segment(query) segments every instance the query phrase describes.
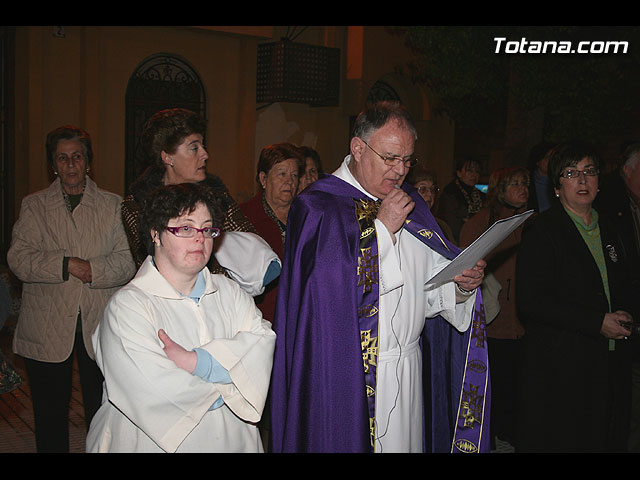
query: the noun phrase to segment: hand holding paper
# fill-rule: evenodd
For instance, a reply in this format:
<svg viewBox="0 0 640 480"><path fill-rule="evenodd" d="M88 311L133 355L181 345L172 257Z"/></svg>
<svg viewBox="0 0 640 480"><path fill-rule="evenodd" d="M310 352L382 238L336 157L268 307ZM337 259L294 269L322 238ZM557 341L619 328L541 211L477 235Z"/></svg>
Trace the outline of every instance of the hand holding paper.
<svg viewBox="0 0 640 480"><path fill-rule="evenodd" d="M481 285L484 277L484 270L487 264L485 260L480 259L472 269L466 269L462 271L462 273L454 277L453 281L457 283L461 288L468 291L472 291Z"/></svg>
<svg viewBox="0 0 640 480"><path fill-rule="evenodd" d="M470 245L464 250L446 267L428 281L427 286L439 286L452 281L456 281L456 277L466 270L471 270L475 268L480 260L482 259L496 247L511 233L533 214L533 210L504 219L497 221ZM458 282L462 288L467 289L462 285Z"/></svg>

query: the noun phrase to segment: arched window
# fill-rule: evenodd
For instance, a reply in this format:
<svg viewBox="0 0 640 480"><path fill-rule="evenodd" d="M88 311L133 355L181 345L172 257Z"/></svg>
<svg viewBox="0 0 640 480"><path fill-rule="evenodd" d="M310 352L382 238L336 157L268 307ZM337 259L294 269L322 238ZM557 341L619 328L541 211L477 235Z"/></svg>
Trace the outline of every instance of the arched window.
<svg viewBox="0 0 640 480"><path fill-rule="evenodd" d="M130 185L142 172L147 167L146 161L140 151L140 138L144 125L148 118L158 111L169 108L185 108L198 113L206 120L206 107L204 87L197 72L184 60L175 56L167 54L156 54L144 60L136 69L129 80L125 100L126 104L125 135L125 190L127 194Z"/></svg>

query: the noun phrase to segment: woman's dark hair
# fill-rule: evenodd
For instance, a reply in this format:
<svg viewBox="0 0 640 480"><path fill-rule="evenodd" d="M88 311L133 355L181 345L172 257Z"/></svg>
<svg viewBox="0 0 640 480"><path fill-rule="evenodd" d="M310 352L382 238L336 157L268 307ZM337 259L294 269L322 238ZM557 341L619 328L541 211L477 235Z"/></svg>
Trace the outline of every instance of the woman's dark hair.
<svg viewBox="0 0 640 480"><path fill-rule="evenodd" d="M316 150L308 146L300 146L299 148L301 155L303 159L310 158L313 160L319 173L322 173L322 169L320 157Z"/></svg>
<svg viewBox="0 0 640 480"><path fill-rule="evenodd" d="M91 141L89 134L82 128L71 125L64 125L53 130L47 134L45 146L48 163L53 166L55 165L55 155L59 141L62 140L78 140L84 147L87 166L91 163L93 156Z"/></svg>
<svg viewBox="0 0 640 480"><path fill-rule="evenodd" d="M361 138L366 141L372 133L385 126L389 121L396 120L408 128L416 140L417 138L417 133L415 125L409 112L403 105L396 101L381 101L367 104L363 111L359 113L354 125L352 136Z"/></svg>
<svg viewBox="0 0 640 480"><path fill-rule="evenodd" d="M465 167L471 166L475 166L480 172L482 168L482 163L479 159L472 157L464 157L462 158L458 158L455 163L455 172L461 171Z"/></svg>
<svg viewBox="0 0 640 480"><path fill-rule="evenodd" d="M261 172L268 174L273 166L288 159L292 159L296 160L299 175L302 175L305 169L305 165L304 158L299 148L290 143L281 143L277 144L269 145L263 148L260 154L257 166L257 174L256 179L259 183L259 177Z"/></svg>
<svg viewBox="0 0 640 480"><path fill-rule="evenodd" d="M140 226L147 250L152 255L154 251L154 246L152 238L149 232L153 231L162 232L166 227L171 219L193 212L200 203L207 207L212 218L212 226L222 229L224 217L216 196L212 189L203 184L195 183L183 183L162 186L157 188L145 199L140 216Z"/></svg>
<svg viewBox="0 0 640 480"><path fill-rule="evenodd" d="M171 154L175 152L177 148L189 135L198 134L205 136L206 128L206 122L196 113L186 109L176 108L159 111L147 120L141 136L141 141L142 149L146 157L148 164L164 168L161 158L161 152L164 151Z"/></svg>
<svg viewBox="0 0 640 480"><path fill-rule="evenodd" d="M551 150L550 155L548 169L548 176L554 188L559 188L561 175L564 169L568 167L575 167L582 159L587 158L592 160L597 169L600 165L600 158L595 149L588 144L580 142L573 142L558 145Z"/></svg>

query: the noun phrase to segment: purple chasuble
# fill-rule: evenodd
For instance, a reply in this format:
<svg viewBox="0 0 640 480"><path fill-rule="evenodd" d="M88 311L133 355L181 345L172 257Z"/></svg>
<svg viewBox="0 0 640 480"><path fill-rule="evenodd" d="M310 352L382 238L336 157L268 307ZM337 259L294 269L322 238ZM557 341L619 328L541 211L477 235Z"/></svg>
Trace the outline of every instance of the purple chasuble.
<svg viewBox="0 0 640 480"><path fill-rule="evenodd" d="M286 241L274 325L277 336L271 387L271 432L270 447L273 452L372 452L372 418L375 413L375 351L369 335L377 337L377 244L374 231L371 239L369 227L376 215L368 210L373 202L354 187L334 176L328 175L310 185L294 200L288 216ZM421 342L423 359L424 413L425 436L425 452L489 452L489 387L484 312L479 289L471 325L464 333L459 332L440 316L426 320ZM405 229L425 244L447 258L453 259L461 250L446 240L426 204L412 186L402 186L413 198L417 206L407 219Z"/></svg>

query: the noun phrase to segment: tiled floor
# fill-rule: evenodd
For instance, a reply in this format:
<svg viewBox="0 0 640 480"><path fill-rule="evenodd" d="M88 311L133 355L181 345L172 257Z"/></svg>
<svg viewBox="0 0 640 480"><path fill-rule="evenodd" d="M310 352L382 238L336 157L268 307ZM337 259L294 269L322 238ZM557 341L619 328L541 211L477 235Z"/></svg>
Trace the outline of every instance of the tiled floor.
<svg viewBox="0 0 640 480"><path fill-rule="evenodd" d="M22 385L13 391L0 395L0 453L36 453L33 413L28 382L21 358L12 354L11 349L11 336L4 328L0 333L0 348L5 356L11 361L22 377ZM69 421L70 453L84 453L86 432L81 392L79 388L79 384L77 368L74 363L72 398L70 404Z"/></svg>

